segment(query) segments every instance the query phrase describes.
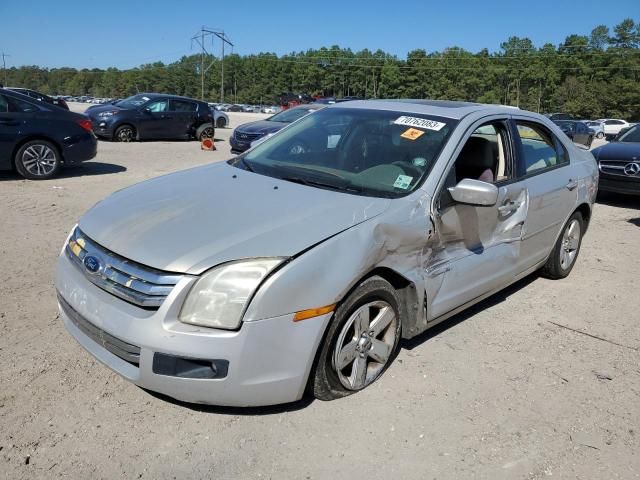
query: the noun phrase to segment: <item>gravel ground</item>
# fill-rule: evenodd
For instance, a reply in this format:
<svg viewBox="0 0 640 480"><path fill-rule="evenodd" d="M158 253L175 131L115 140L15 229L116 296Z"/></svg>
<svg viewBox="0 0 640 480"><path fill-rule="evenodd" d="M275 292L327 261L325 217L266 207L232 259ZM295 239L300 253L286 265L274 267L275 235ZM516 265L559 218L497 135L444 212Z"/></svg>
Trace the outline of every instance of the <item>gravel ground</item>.
<svg viewBox="0 0 640 480"><path fill-rule="evenodd" d="M217 152L201 151L197 142L100 143L96 160L65 170L60 178L39 182L26 181L13 174L0 172L0 264L3 274L0 298L0 479L59 478L181 478L252 479L399 478L408 479L447 478L513 479L544 478L640 478L640 297L635 296L639 271L640 199L608 195L598 203L575 270L565 281L549 281L533 275L431 331L403 345L400 354L384 376L366 391L335 402L304 401L289 405L251 410L183 405L160 397L130 384L92 359L65 331L57 314L53 280L55 259L70 228L84 211L113 191L151 177L229 157L228 139L231 129L217 130ZM234 114L232 126L258 117L248 114Z"/></svg>

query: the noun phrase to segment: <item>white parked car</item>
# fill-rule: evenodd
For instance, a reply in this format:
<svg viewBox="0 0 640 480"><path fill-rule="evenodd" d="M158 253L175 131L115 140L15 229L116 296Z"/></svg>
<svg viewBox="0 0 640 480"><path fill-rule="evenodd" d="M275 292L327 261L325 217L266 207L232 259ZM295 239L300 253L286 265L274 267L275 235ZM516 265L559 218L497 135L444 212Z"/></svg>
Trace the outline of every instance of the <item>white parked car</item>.
<svg viewBox="0 0 640 480"><path fill-rule="evenodd" d="M620 119L600 119L596 121L604 123L604 128L605 136L609 139L617 135L623 128L627 128L630 126L629 123L624 120Z"/></svg>

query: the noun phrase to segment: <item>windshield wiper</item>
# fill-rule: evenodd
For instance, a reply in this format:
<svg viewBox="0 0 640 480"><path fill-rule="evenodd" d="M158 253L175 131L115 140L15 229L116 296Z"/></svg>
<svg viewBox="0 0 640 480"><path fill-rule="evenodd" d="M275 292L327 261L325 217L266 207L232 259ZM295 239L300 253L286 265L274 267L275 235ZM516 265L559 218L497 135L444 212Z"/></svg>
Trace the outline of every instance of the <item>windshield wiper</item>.
<svg viewBox="0 0 640 480"><path fill-rule="evenodd" d="M301 184L314 187L327 188L334 190L341 191L351 191L360 193L363 190L359 187L348 184L336 184L324 181L317 179L306 178L295 176L283 176L278 178L289 182Z"/></svg>

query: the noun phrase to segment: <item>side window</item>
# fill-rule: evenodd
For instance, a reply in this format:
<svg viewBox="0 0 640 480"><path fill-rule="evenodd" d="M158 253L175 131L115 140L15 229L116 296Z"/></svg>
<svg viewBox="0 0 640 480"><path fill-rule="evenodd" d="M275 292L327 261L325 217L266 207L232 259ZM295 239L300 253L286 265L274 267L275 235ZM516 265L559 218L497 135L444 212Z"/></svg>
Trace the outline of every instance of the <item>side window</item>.
<svg viewBox="0 0 640 480"><path fill-rule="evenodd" d="M539 124L532 122L528 122L516 121L517 131L520 139L521 147L521 172L526 175L541 170L554 167L568 162L568 155L561 144L547 128Z"/></svg>
<svg viewBox="0 0 640 480"><path fill-rule="evenodd" d="M180 100L171 100L171 111L180 112L195 112L197 109L197 104L192 102Z"/></svg>
<svg viewBox="0 0 640 480"><path fill-rule="evenodd" d="M152 103L147 106L146 108L153 113L159 113L164 112L168 110L168 101L166 100L161 100Z"/></svg>
<svg viewBox="0 0 640 480"><path fill-rule="evenodd" d="M9 111L13 112L24 113L29 113L39 111L38 107L32 104L16 98L12 97L9 101Z"/></svg>
<svg viewBox="0 0 640 480"><path fill-rule="evenodd" d="M3 95L0 95L0 113L6 113L9 111L9 107L8 103L6 99Z"/></svg>

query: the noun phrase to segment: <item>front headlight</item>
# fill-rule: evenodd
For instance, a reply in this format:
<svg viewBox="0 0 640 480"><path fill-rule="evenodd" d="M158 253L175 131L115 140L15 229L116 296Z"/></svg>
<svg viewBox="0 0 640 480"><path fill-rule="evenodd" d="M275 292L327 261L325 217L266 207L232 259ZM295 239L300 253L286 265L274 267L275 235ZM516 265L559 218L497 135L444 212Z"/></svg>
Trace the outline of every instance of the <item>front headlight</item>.
<svg viewBox="0 0 640 480"><path fill-rule="evenodd" d="M99 117L105 118L110 117L119 113L119 111L115 110L113 111L104 111L97 114L98 118Z"/></svg>
<svg viewBox="0 0 640 480"><path fill-rule="evenodd" d="M213 328L228 329L235 329L239 326L245 309L254 292L267 275L282 262L283 258L267 258L242 261L225 264L206 272L194 285L189 292L179 315L179 320L185 323Z"/></svg>

